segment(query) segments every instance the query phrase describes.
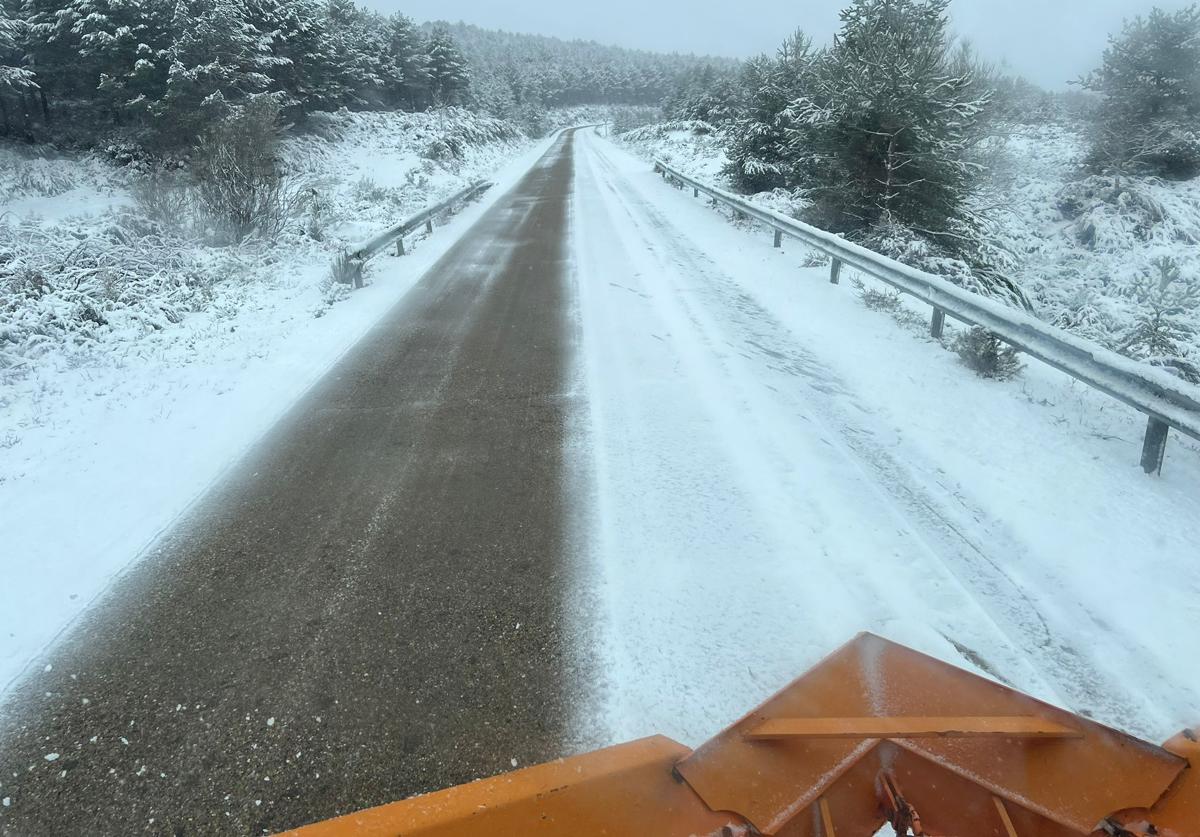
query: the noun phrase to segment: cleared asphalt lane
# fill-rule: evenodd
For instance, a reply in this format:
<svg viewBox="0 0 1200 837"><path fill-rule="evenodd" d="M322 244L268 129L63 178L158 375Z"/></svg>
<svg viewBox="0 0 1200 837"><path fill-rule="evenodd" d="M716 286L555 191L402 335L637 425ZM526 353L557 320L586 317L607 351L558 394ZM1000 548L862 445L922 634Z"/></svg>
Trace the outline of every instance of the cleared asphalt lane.
<svg viewBox="0 0 1200 837"><path fill-rule="evenodd" d="M567 629L572 549L565 502L564 447L570 397L566 363L574 340L564 255L572 177L572 137L568 134L453 247L389 315L290 412L287 418L164 538L56 648L47 671L25 678L0 713L1 831L15 835L259 833L278 830L563 754L580 667Z"/></svg>

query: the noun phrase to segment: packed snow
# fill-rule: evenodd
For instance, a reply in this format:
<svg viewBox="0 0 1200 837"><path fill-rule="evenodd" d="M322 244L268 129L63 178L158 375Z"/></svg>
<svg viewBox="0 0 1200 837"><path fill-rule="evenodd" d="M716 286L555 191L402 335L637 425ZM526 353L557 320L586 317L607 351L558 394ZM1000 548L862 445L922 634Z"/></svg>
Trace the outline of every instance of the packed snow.
<svg viewBox="0 0 1200 837"><path fill-rule="evenodd" d="M296 226L277 244L217 248L178 238L141 212L135 193L138 175L92 158L43 159L30 170L26 161L0 157L0 174L15 184L14 198L0 208L0 262L29 281L8 286L0 305L0 524L0 690L19 676L26 664L74 618L379 318L496 197L537 159L550 140L532 143L505 123L454 109L424 113L338 114L314 123L319 132L293 137L287 142L287 161L325 198L320 241ZM401 260L381 255L367 267L368 288L352 293L328 281L330 259L346 243L408 215L482 177L498 185Z"/></svg>
<svg viewBox="0 0 1200 837"><path fill-rule="evenodd" d="M980 379L926 333L928 313L901 302L889 313L864 306L852 275L831 286L825 266L795 240L773 250L770 231L734 221L656 177L647 162L589 133L578 145L572 244L584 338L578 366L590 407L580 421L578 452L592 485L593 574L605 681L601 707L612 741L659 732L694 745L714 734L858 631L871 630L1151 740L1161 740L1194 720L1200 677L1184 666L1200 638L1200 568L1193 559L1200 534L1200 445L1173 437L1162 478L1148 478L1137 465L1145 417L1032 360L1012 382Z"/></svg>

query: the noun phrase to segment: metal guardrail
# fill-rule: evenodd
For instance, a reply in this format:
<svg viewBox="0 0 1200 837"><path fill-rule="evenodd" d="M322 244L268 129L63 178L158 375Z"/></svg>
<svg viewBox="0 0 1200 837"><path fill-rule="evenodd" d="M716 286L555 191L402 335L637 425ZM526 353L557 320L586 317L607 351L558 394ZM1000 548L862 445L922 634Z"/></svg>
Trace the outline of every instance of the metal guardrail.
<svg viewBox="0 0 1200 837"><path fill-rule="evenodd" d="M357 288L362 288L362 268L365 262L392 243L396 243L396 256L405 255L404 237L424 225L428 233L433 233L435 217L453 209L457 204L467 201L491 187L491 181L480 180L440 202L424 209L382 232L365 242L347 249L339 256L334 271Z"/></svg>
<svg viewBox="0 0 1200 837"><path fill-rule="evenodd" d="M1165 372L1130 359L1039 320L1026 313L961 288L940 277L915 269L726 191L693 179L656 159L654 167L666 180L692 188L694 197L702 193L734 210L738 216L752 218L774 230L774 247L780 247L786 234L831 257L830 282L838 284L842 267L848 265L932 306L930 333L940 340L946 317L985 328L1013 347L1116 399L1149 417L1140 462L1146 473L1160 472L1170 427L1200 441L1200 390Z"/></svg>

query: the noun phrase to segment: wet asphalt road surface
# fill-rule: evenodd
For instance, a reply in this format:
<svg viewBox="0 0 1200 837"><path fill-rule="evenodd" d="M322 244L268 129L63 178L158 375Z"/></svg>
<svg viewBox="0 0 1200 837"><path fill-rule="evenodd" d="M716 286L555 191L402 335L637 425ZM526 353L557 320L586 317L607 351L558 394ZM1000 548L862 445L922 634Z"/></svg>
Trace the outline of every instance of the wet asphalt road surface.
<svg viewBox="0 0 1200 837"><path fill-rule="evenodd" d="M568 135L469 231L382 322L301 401L262 443L147 554L12 693L0 717L0 833L7 835L258 834L282 829L562 755L581 666L567 630L572 547L565 506L564 445L570 396L566 362L574 340L564 256L572 172L571 139Z"/></svg>

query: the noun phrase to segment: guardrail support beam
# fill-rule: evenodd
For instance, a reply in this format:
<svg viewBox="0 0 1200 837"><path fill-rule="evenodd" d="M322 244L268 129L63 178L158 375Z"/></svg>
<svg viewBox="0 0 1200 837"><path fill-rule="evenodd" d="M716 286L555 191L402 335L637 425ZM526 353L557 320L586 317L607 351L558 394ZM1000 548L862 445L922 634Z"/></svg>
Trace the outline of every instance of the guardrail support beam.
<svg viewBox="0 0 1200 837"><path fill-rule="evenodd" d="M835 257L831 257L830 278L830 284L839 284L842 265L842 261Z"/></svg>
<svg viewBox="0 0 1200 837"><path fill-rule="evenodd" d="M1169 430L1169 426L1154 417L1149 417L1144 441L1141 462L1145 474L1161 473Z"/></svg>
<svg viewBox="0 0 1200 837"><path fill-rule="evenodd" d="M935 307L932 314L930 332L931 336L939 340L943 338L945 319L945 310Z"/></svg>
<svg viewBox="0 0 1200 837"><path fill-rule="evenodd" d="M434 223L432 217L426 221L426 228L427 234L432 234L434 230Z"/></svg>
<svg viewBox="0 0 1200 837"><path fill-rule="evenodd" d="M696 198L699 196L699 192L698 188L694 187L693 188L693 197Z"/></svg>
<svg viewBox="0 0 1200 837"><path fill-rule="evenodd" d="M774 232L774 241L773 245L775 248L779 248L782 246L783 234L781 230L776 229Z"/></svg>
<svg viewBox="0 0 1200 837"><path fill-rule="evenodd" d="M396 240L396 248L395 255L398 257L406 255L406 251L404 242L404 238L401 234Z"/></svg>

